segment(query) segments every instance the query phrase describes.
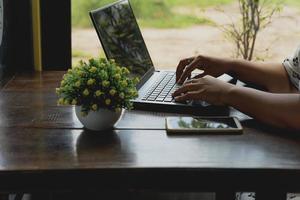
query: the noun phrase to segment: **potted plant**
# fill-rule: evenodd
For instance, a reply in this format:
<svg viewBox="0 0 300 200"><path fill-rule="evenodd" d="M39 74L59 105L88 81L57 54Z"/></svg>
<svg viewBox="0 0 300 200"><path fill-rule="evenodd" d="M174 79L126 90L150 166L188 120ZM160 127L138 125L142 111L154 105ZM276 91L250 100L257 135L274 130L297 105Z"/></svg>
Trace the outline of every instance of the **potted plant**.
<svg viewBox="0 0 300 200"><path fill-rule="evenodd" d="M138 93L136 89L136 85L138 82L138 78L130 78L130 71L125 67L121 67L113 60L108 60L100 58L101 59L90 59L88 62L80 61L78 65L69 70L63 77L60 87L55 90L59 98L58 103L60 105L71 105L75 106L76 115L85 128L96 131L108 129L112 128L116 122L120 119L123 109L132 109L132 104L131 100L137 97Z"/></svg>

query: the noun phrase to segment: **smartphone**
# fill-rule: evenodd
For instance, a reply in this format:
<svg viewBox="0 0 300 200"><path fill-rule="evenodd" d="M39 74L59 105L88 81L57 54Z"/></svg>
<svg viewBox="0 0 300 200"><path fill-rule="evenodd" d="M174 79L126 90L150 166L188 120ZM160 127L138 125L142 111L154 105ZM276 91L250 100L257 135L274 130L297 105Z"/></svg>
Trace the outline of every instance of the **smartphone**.
<svg viewBox="0 0 300 200"><path fill-rule="evenodd" d="M166 120L166 128L168 133L171 134L177 134L175 133L184 134L204 134L208 133L231 134L242 134L243 130L243 129L238 119L234 117L167 117Z"/></svg>

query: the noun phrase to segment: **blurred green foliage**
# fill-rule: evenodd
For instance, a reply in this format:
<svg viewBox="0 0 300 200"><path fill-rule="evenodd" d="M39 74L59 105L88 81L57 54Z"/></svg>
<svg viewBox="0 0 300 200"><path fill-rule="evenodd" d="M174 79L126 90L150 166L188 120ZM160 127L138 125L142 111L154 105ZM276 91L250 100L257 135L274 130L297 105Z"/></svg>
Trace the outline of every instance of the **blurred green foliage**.
<svg viewBox="0 0 300 200"><path fill-rule="evenodd" d="M79 58L92 57L92 55L90 55L90 54L79 50L73 49L72 52L72 57L75 58Z"/></svg>
<svg viewBox="0 0 300 200"><path fill-rule="evenodd" d="M232 0L171 0L130 0L132 6L135 14L142 26L154 27L159 28L163 28L184 27L197 24L214 24L208 19L199 17L191 15L176 14L171 10L177 6L209 6L218 4L231 2ZM100 7L110 3L115 2L115 0L72 0L72 14L73 26L78 27L90 27L91 23L88 14L89 11Z"/></svg>
<svg viewBox="0 0 300 200"><path fill-rule="evenodd" d="M283 1L286 2L286 3L291 5L294 6L296 6L299 10L300 6L300 1L298 0L287 0Z"/></svg>
<svg viewBox="0 0 300 200"><path fill-rule="evenodd" d="M213 6L220 6L234 2L236 0L130 0L132 6L135 14L139 21L142 26L158 28L176 28L185 27L198 24L213 24L213 22L208 19L190 14L183 15L183 14L174 13L174 8L182 6L187 7L194 7L205 8ZM89 11L100 7L105 5L117 1L115 0L72 0L72 18L74 27L92 27L88 14ZM300 7L300 0L282 0L283 4L288 4L293 6ZM272 1L279 1L277 0L269 0Z"/></svg>
<svg viewBox="0 0 300 200"><path fill-rule="evenodd" d="M166 3L171 6L196 6L205 7L203 8L210 6L217 6L226 4L231 3L235 0L165 0Z"/></svg>

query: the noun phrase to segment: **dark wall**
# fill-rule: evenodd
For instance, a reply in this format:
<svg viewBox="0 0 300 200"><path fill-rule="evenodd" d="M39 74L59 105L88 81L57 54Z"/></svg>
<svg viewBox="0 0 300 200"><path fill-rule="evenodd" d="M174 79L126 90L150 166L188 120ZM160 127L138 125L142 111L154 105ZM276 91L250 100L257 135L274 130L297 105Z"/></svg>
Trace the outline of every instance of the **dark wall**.
<svg viewBox="0 0 300 200"><path fill-rule="evenodd" d="M34 71L33 56L32 27L31 4L31 0L3 0L4 19L3 26L4 30L2 43L0 46L0 86L7 76L16 72L25 71ZM71 65L71 0L41 0L41 11L42 45L43 70L63 70L68 69Z"/></svg>
<svg viewBox="0 0 300 200"><path fill-rule="evenodd" d="M30 4L29 0L3 0L3 34L2 43L0 47L0 81L4 79L9 75L16 71L31 70L33 69L32 48L32 40L31 17Z"/></svg>
<svg viewBox="0 0 300 200"><path fill-rule="evenodd" d="M5 71L7 71L8 63L8 43L9 45L11 44L7 42L9 41L9 36L11 31L9 30L11 25L10 26L11 20L11 15L10 17L11 11L11 1L7 0L5 0L3 3L3 8L0 8L5 10L5 15L3 12L3 20L0 25L3 29L2 42L0 46L0 79L1 81L4 77Z"/></svg>
<svg viewBox="0 0 300 200"><path fill-rule="evenodd" d="M12 5L12 10L11 15L13 19L13 23L11 24L12 36L11 40L12 44L12 48L10 48L11 53L10 54L11 56L12 66L19 71L31 71L34 69L33 62L33 52L32 31L32 27L31 4L31 0L21 0L23 1L15 0L4 0L7 1L11 1Z"/></svg>
<svg viewBox="0 0 300 200"><path fill-rule="evenodd" d="M67 69L71 67L71 0L41 0L42 22L42 50L43 70L63 70Z"/></svg>

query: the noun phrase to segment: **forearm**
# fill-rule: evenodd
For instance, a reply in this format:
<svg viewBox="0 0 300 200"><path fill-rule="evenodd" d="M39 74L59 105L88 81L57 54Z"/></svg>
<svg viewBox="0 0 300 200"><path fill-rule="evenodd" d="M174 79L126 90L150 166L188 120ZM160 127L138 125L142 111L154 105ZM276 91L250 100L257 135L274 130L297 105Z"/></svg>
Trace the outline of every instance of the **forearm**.
<svg viewBox="0 0 300 200"><path fill-rule="evenodd" d="M256 84L261 86L267 89L268 91L278 93L295 92L295 88L291 86L288 76L282 64L278 63L259 63L251 62L243 60L231 59L219 59L215 60L221 65L226 68L229 73L234 75L235 77L244 82L248 82Z"/></svg>
<svg viewBox="0 0 300 200"><path fill-rule="evenodd" d="M260 91L249 88L246 88L234 86L224 98L224 102L228 105L234 107L244 113L266 123L279 127L295 129L300 130L300 94L274 94Z"/></svg>

